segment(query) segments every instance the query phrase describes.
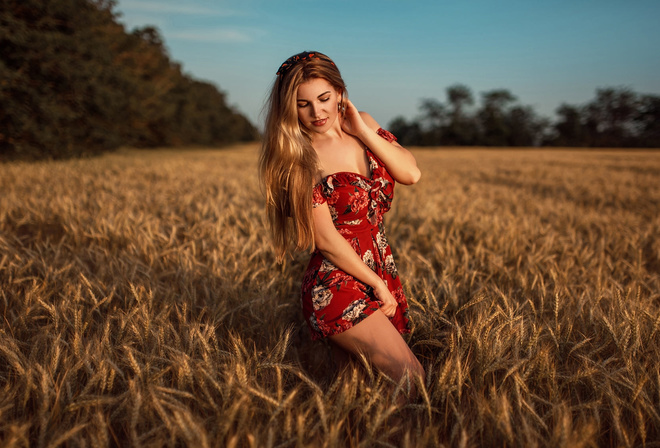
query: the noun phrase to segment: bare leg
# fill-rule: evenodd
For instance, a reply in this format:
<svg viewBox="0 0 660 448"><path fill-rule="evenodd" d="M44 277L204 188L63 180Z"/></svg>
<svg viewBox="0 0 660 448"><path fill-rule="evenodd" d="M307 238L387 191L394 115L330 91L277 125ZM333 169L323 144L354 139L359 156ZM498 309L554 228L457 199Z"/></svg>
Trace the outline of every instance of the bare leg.
<svg viewBox="0 0 660 448"><path fill-rule="evenodd" d="M406 375L411 375L412 397L416 392L414 377L424 378L425 371L400 334L383 313L378 310L355 326L339 334L330 336L330 340L343 349L357 356L363 353L375 367L396 381L400 380Z"/></svg>

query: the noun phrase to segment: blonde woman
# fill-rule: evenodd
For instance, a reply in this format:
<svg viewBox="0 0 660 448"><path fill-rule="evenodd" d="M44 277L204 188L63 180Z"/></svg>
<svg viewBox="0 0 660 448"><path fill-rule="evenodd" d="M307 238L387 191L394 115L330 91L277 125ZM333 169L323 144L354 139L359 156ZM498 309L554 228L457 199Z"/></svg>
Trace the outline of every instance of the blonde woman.
<svg viewBox="0 0 660 448"><path fill-rule="evenodd" d="M336 354L364 354L374 366L395 380L408 376L424 376L424 370L400 334L409 332L408 306L383 226L383 214L390 209L395 182L406 185L417 183L421 173L412 154L397 143L394 136L381 128L369 114L359 111L348 99L345 84L334 62L323 53L307 51L293 56L283 63L277 72L268 103L266 123L260 161L260 170L267 198L267 214L278 260L282 260L291 248L297 250L314 249L302 282L302 308L313 338L329 338Z"/></svg>

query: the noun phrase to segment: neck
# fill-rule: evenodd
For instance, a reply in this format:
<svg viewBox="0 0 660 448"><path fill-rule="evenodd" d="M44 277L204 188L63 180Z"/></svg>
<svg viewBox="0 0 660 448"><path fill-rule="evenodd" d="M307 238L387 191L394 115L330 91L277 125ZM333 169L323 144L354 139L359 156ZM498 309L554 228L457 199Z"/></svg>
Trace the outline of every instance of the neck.
<svg viewBox="0 0 660 448"><path fill-rule="evenodd" d="M312 142L322 142L330 140L340 140L344 138L346 134L341 127L339 120L336 120L332 127L326 132L322 134L313 134Z"/></svg>

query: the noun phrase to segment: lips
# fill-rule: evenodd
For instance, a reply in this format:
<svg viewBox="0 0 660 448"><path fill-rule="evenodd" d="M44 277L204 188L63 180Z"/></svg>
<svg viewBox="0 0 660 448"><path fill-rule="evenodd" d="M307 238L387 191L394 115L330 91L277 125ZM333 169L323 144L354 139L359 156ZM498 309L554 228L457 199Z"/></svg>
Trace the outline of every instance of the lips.
<svg viewBox="0 0 660 448"><path fill-rule="evenodd" d="M327 118L319 120L313 121L312 120L312 125L317 126L315 127L320 127L324 125L325 125L328 120L328 118Z"/></svg>

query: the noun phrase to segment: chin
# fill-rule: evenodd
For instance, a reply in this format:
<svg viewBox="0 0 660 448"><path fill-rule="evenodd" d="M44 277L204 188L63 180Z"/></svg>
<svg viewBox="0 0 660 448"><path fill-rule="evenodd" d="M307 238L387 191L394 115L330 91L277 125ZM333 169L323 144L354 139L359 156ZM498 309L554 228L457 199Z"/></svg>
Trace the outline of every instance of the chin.
<svg viewBox="0 0 660 448"><path fill-rule="evenodd" d="M333 126L336 120L336 117L329 117L327 121L324 125L320 126L316 126L310 122L307 126L307 127L311 132L319 134L323 134L329 131Z"/></svg>

